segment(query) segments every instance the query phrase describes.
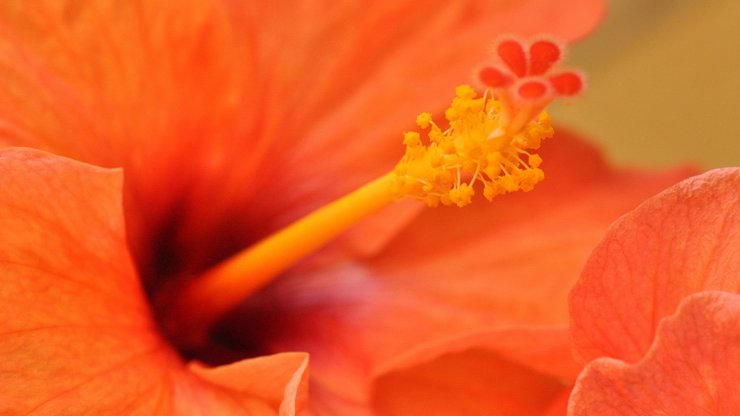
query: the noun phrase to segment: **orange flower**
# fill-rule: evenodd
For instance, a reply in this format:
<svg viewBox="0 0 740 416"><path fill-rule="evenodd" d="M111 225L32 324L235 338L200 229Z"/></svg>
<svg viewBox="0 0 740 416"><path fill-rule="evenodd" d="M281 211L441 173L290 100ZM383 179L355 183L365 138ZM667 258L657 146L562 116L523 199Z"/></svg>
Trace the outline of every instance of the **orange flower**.
<svg viewBox="0 0 740 416"><path fill-rule="evenodd" d="M8 144L32 146L103 167L123 167L123 171L99 168L31 150L3 150L0 157L0 333L0 412L9 413L272 414L292 414L306 406L307 355L311 356L311 408L319 414L412 413L533 414L561 410L578 366L570 360L567 345L565 296L590 248L610 220L687 173L683 170L652 176L608 169L595 151L564 134L559 145L542 151L554 175L535 194L508 196L492 206L424 211L400 205L376 217L292 269L246 301L212 332L210 343L195 350L169 345L152 315L171 318L166 301L150 307L149 299L167 299L173 286L207 270L240 250L389 168L398 157L397 136L420 109L441 108L447 91L478 63L488 40L503 32L548 31L569 39L592 27L602 8L590 0L493 3L478 1L429 3L422 9L414 2L343 3L206 1L100 2L7 1L0 4L1 140ZM176 316L185 324L199 312L195 307ZM202 359L215 368L185 361Z"/></svg>
<svg viewBox="0 0 740 416"><path fill-rule="evenodd" d="M675 415L732 415L740 413L740 386L737 381L740 371L740 229L740 168L728 168L708 172L680 183L646 202L614 225L589 260L582 277L571 296L573 333L578 353L584 362L590 361L575 387L569 414L580 415L668 414Z"/></svg>

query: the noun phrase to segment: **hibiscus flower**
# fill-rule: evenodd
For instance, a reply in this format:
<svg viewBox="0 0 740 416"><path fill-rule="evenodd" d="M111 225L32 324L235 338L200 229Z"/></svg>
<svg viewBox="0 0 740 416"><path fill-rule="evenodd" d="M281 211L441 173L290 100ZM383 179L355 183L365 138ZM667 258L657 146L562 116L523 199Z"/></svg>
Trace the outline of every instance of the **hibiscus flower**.
<svg viewBox="0 0 740 416"><path fill-rule="evenodd" d="M2 338L0 342L0 409L5 413L110 413L169 414L294 413L304 407L310 382L311 408L319 414L407 413L530 414L561 410L578 368L567 351L565 296L593 243L613 218L686 174L686 170L650 175L607 168L597 152L565 134L542 153L554 174L537 193L499 198L501 203L469 207L463 216L455 207L424 211L400 205L359 226L354 232L288 271L248 299L213 331L209 343L190 350L171 342L156 322L169 312L150 300L166 297L171 283L197 276L247 246L387 170L399 156L397 136L420 109L443 108L444 94L483 57L487 42L501 32L548 31L569 40L594 25L601 4L583 0L565 3L541 1L511 3L441 2L421 9L411 2L344 3L330 7L306 2L119 2L4 2L0 5L1 139L8 144L33 146L100 167L29 150L4 150L0 160ZM183 323L199 312L179 311ZM306 354L311 354L310 381Z"/></svg>
<svg viewBox="0 0 740 416"><path fill-rule="evenodd" d="M726 168L712 171L685 181L652 198L614 224L590 258L581 278L570 297L575 345L582 361L589 362L575 386L569 415L624 415L639 414L702 415L734 415L740 413L738 374L740 370L740 241L740 168Z"/></svg>

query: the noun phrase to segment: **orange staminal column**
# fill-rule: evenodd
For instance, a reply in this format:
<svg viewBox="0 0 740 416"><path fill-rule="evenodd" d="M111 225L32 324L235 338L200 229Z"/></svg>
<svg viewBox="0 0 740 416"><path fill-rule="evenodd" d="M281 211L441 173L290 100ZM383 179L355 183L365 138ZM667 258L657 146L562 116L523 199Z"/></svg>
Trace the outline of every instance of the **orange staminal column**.
<svg viewBox="0 0 740 416"><path fill-rule="evenodd" d="M422 201L430 206L451 205L462 207L471 203L476 194L480 193L489 201L498 195L510 192L531 190L545 176L539 166L543 160L535 153L541 142L553 134L549 116L543 110L554 97L575 95L583 89L583 77L573 70L551 75L546 74L562 57L560 44L547 40L534 41L527 50L522 42L507 38L497 47L498 61L480 70L479 80L486 92L480 97L471 86L461 85L444 116L449 126L443 129L436 124L429 113L421 113L416 119L419 130L404 133L405 153L395 168L387 174L298 220L185 284L175 296L175 303L168 308L164 323L171 335L184 346L196 347L206 342L209 329L230 310L309 254L321 248L329 241L358 222L400 198L409 197Z"/></svg>
<svg viewBox="0 0 740 416"><path fill-rule="evenodd" d="M329 241L353 225L391 203L396 198L392 191L394 178L392 174L386 174L343 197L315 211L271 235L213 268L188 284L177 297L175 308L187 317L187 321L165 323L178 339L186 344L197 345L203 342L207 329L231 309L303 258L323 246Z"/></svg>

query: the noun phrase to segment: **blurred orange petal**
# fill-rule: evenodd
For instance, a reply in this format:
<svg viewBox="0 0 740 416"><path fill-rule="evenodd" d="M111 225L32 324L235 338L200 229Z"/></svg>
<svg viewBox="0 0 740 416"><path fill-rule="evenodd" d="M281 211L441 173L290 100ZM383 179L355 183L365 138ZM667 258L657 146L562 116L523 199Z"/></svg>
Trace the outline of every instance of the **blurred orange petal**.
<svg viewBox="0 0 740 416"><path fill-rule="evenodd" d="M715 291L708 291L689 296L681 303L676 314L661 321L654 341L644 358L634 364L628 364L621 360L606 358L597 359L588 365L578 381L572 395L568 414L573 416L600 415L700 415L715 416L740 414L740 386L738 379L740 366L740 295Z"/></svg>
<svg viewBox="0 0 740 416"><path fill-rule="evenodd" d="M126 216L134 257L145 275L196 273L304 214L390 169L401 154L400 132L411 125L417 112L443 109L453 85L469 79L469 70L485 57L492 42L502 33L514 32L525 35L547 31L568 41L592 29L604 10L599 0L435 1L421 5L413 1L288 1L278 2L203 0L120 1L116 0L27 2L10 0L0 4L0 115L0 140L15 145L30 145L104 166L126 166ZM173 261L164 265L157 263L155 252L164 251Z"/></svg>
<svg viewBox="0 0 740 416"><path fill-rule="evenodd" d="M617 358L631 363L640 360L652 345L656 330L662 319L673 314L683 299L694 293L709 290L740 292L740 179L740 167L716 170L688 179L649 200L614 224L588 261L581 278L571 294L572 327L576 349L584 362L602 356Z"/></svg>
<svg viewBox="0 0 740 416"><path fill-rule="evenodd" d="M377 380L373 404L378 414L391 416L398 415L485 415L530 416L542 413L565 387L557 378L548 377L503 359L493 352L483 349L471 349L461 352L443 354L426 363L384 375Z"/></svg>
<svg viewBox="0 0 740 416"><path fill-rule="evenodd" d="M574 380L582 368L574 360L570 351L568 327L549 326L551 327L512 328L457 334L453 337L419 345L376 369L375 376L382 377L388 373L399 371L429 362L445 354L463 352L470 349L483 349L496 354L501 359L526 368L534 372L562 380Z"/></svg>
<svg viewBox="0 0 740 416"><path fill-rule="evenodd" d="M424 345L387 365L387 371L380 369L373 384L372 403L379 414L388 415L401 414L470 415L526 415L565 414L561 396L570 392L569 385L581 369L571 357L567 328L557 329L502 330L479 333L440 342L435 345Z"/></svg>
<svg viewBox="0 0 740 416"><path fill-rule="evenodd" d="M227 369L188 371L172 349L159 336L126 248L121 207L121 171L94 167L36 151L21 149L0 150L0 362L0 414L131 414L276 414L278 408L290 409L303 394L301 384L306 358L304 354L287 354L240 362ZM251 378L267 373L272 377Z"/></svg>
<svg viewBox="0 0 740 416"><path fill-rule="evenodd" d="M551 402L549 407L546 410L543 416L561 416L566 415L570 396L572 391L572 387L567 388L562 390L562 392Z"/></svg>

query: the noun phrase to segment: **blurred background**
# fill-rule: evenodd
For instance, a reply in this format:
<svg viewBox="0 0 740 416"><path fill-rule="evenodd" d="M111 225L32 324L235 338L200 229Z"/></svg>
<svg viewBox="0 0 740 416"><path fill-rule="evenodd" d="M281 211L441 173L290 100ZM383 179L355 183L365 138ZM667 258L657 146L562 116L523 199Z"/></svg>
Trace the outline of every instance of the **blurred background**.
<svg viewBox="0 0 740 416"><path fill-rule="evenodd" d="M596 32L571 48L568 64L586 69L588 77L588 88L584 96L569 103L556 105L551 111L556 120L600 143L611 160L624 165L651 167L668 166L683 162L694 162L705 168L740 165L740 0L606 0L609 8L606 18Z"/></svg>

